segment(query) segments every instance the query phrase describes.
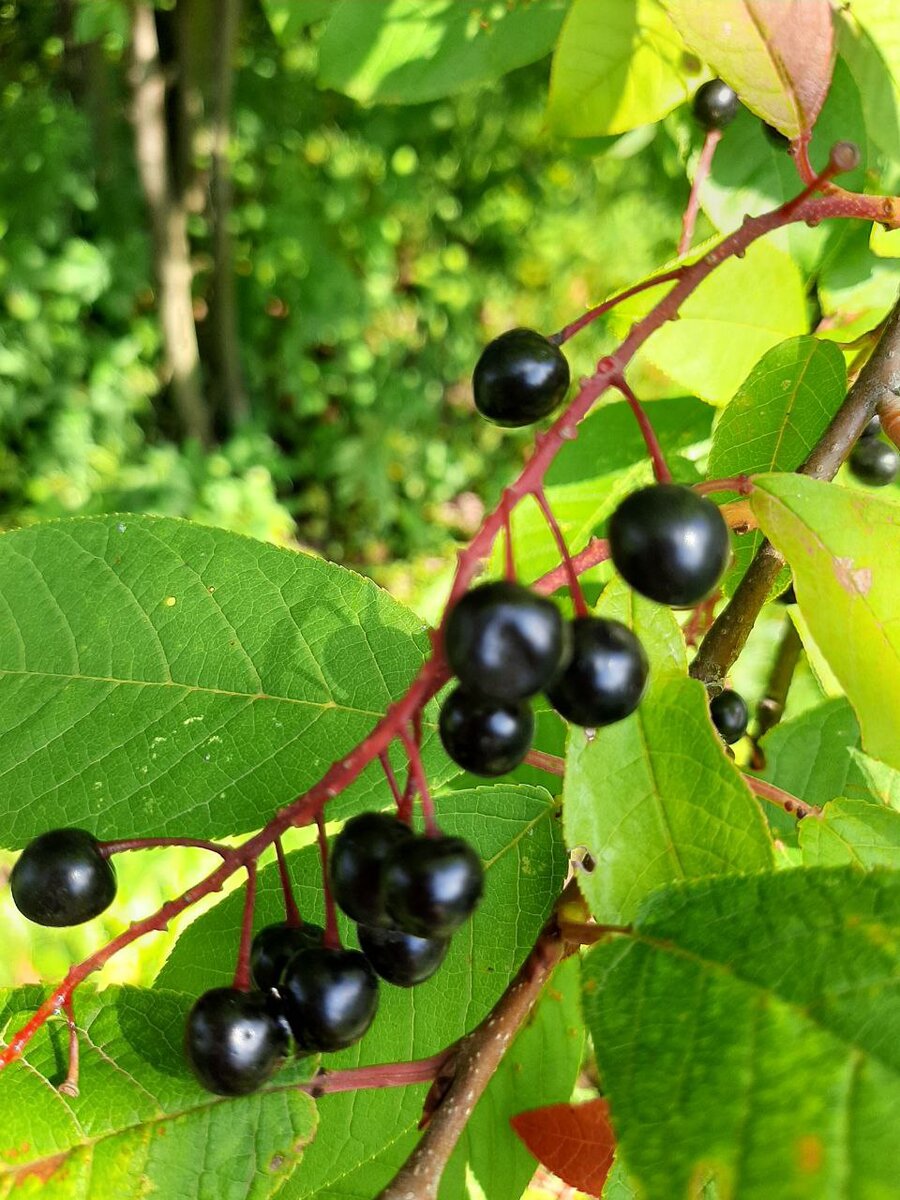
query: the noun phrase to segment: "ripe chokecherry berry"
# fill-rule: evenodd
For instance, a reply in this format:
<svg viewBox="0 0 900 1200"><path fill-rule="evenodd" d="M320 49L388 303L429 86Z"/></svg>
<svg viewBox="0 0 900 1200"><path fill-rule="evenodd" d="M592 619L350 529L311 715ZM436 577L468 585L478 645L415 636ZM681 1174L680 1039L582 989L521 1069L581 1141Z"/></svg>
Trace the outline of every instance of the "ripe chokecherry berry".
<svg viewBox="0 0 900 1200"><path fill-rule="evenodd" d="M514 702L528 698L545 688L567 664L570 652L570 632L553 602L514 582L494 581L472 588L452 608L446 622L444 643L447 659L452 669L467 690L497 701Z"/></svg>
<svg viewBox="0 0 900 1200"><path fill-rule="evenodd" d="M484 875L481 861L471 846L461 838L448 836L429 837L421 835L412 843L398 848L385 863L385 895L387 911L397 928L421 938L448 937L474 912L483 893Z"/></svg>
<svg viewBox="0 0 900 1200"><path fill-rule="evenodd" d="M302 950L289 961L282 976L281 996L284 1012L298 1047L309 1052L331 1052L350 1046L360 1039L372 1023L378 1006L378 980L365 955L357 951L320 947Z"/></svg>
<svg viewBox="0 0 900 1200"><path fill-rule="evenodd" d="M289 1043L284 1029L270 1010L268 996L258 991L245 992L229 986L209 990L199 997L188 1016L185 1031L185 1052L188 1062L201 1085L213 1093L229 1096L246 1095L259 1089L272 1075L287 1055Z"/></svg>
<svg viewBox="0 0 900 1200"><path fill-rule="evenodd" d="M862 431L860 435L860 439L875 437L882 432L882 426L879 416L877 414L871 418Z"/></svg>
<svg viewBox="0 0 900 1200"><path fill-rule="evenodd" d="M334 899L344 912L355 921L374 926L385 922L382 873L385 858L396 845L408 841L414 836L410 828L391 813L367 812L350 819L334 840L329 857L329 872Z"/></svg>
<svg viewBox="0 0 900 1200"><path fill-rule="evenodd" d="M733 690L724 689L710 701L710 713L713 723L725 742L731 744L739 740L745 734L749 720L749 712L747 704L741 695Z"/></svg>
<svg viewBox="0 0 900 1200"><path fill-rule="evenodd" d="M420 984L432 976L442 964L450 944L449 938L434 937L428 938L418 937L400 930L376 928L359 925L357 931L361 949L372 967L383 980L396 986L411 987Z"/></svg>
<svg viewBox="0 0 900 1200"><path fill-rule="evenodd" d="M108 858L103 855L100 844L89 832L75 828L64 828L47 832L34 839L23 849L12 870L10 883L14 904L26 918L40 925L56 927L75 926L98 916L111 904L116 894L116 873Z"/></svg>
<svg viewBox="0 0 900 1200"><path fill-rule="evenodd" d="M859 440L852 450L848 459L848 466L853 476L860 482L869 486L878 487L889 485L895 480L900 472L900 456L895 449L879 437L868 436Z"/></svg>
<svg viewBox="0 0 900 1200"><path fill-rule="evenodd" d="M649 669L646 653L637 637L620 621L587 616L573 620L573 653L568 667L547 691L547 697L554 708L566 719L580 726L599 727L621 720L631 714L637 707L645 690Z"/></svg>
<svg viewBox="0 0 900 1200"><path fill-rule="evenodd" d="M723 129L735 119L740 105L736 92L720 78L705 82L698 90L693 100L693 114L699 125L707 131Z"/></svg>
<svg viewBox="0 0 900 1200"><path fill-rule="evenodd" d="M476 364L473 377L473 389L476 408L483 416L494 423L507 427L527 426L547 416L557 408L564 396L570 381L569 365L558 347L542 335L530 329L516 328L501 335L487 345Z"/></svg>
<svg viewBox="0 0 900 1200"><path fill-rule="evenodd" d="M283 971L290 958L300 950L321 945L325 933L320 926L308 923L297 926L282 922L264 927L256 933L251 944L250 959L251 973L255 986L264 991L278 988Z"/></svg>
<svg viewBox="0 0 900 1200"><path fill-rule="evenodd" d="M687 487L675 484L655 484L632 493L616 509L609 522L609 541L612 560L619 573L636 591L653 600L674 607L690 607L705 599L719 582L729 562L731 551L728 526L714 503Z"/></svg>
<svg viewBox="0 0 900 1200"><path fill-rule="evenodd" d="M534 717L528 702L498 702L485 699L459 686L448 697L441 708L439 726L441 741L449 757L463 769L482 776L497 776L509 772L521 763L530 748L534 730Z"/></svg>

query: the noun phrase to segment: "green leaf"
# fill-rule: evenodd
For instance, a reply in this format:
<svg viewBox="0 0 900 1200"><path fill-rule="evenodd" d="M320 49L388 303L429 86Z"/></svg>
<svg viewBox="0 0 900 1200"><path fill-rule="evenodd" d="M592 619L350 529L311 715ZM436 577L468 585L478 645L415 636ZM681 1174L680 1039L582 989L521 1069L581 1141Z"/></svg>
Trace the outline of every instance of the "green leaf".
<svg viewBox="0 0 900 1200"><path fill-rule="evenodd" d="M339 6L340 0L262 0L263 10L273 32L280 41L290 45L298 38L308 26L333 14Z"/></svg>
<svg viewBox="0 0 900 1200"><path fill-rule="evenodd" d="M0 1196L77 1197L81 1200L138 1199L151 1194L182 1199L212 1195L224 1200L262 1200L277 1193L315 1132L316 1114L312 1100L293 1085L309 1075L305 1065L286 1065L266 1088L251 1096L231 1099L212 1095L197 1085L184 1060L181 1035L193 995L115 987L99 993L82 987L75 1001L80 1051L79 1096L62 1096L56 1089L66 1073L67 1029L63 1018L55 1018L30 1042L25 1061L16 1062L0 1073L0 1104L4 1149L0 1166ZM2 1037L23 1022L39 1001L38 989L33 987L6 994L2 1007Z"/></svg>
<svg viewBox="0 0 900 1200"><path fill-rule="evenodd" d="M900 264L894 259L877 257L870 251L868 230L863 224L847 223L832 229L818 282L818 293L824 315L838 319L839 337L857 329L861 332L874 327L894 304L900 284Z"/></svg>
<svg viewBox="0 0 900 1200"><path fill-rule="evenodd" d="M851 864L864 870L882 867L900 871L900 812L890 808L860 800L840 798L828 803L821 819L808 818L801 823L799 837L805 866L836 866Z"/></svg>
<svg viewBox="0 0 900 1200"><path fill-rule="evenodd" d="M690 74L682 40L658 0L574 0L561 34L552 67L548 117L556 132L566 136L589 137L621 133L656 121L687 99L705 75L696 63Z"/></svg>
<svg viewBox="0 0 900 1200"><path fill-rule="evenodd" d="M489 6L470 0L383 0L375 5L369 0L342 0L329 22L319 46L320 87L339 90L362 102L416 104L458 92L467 87L494 81L510 71L546 56L555 44L569 0L536 0Z"/></svg>
<svg viewBox="0 0 900 1200"><path fill-rule="evenodd" d="M751 501L764 532L792 566L797 600L815 639L844 688L860 722L865 751L894 767L900 766L900 627L896 619L900 606L900 506L856 489L843 488L797 475L759 476Z"/></svg>
<svg viewBox="0 0 900 1200"><path fill-rule="evenodd" d="M847 381L843 356L836 345L807 336L787 340L763 355L722 414L714 433L707 469L708 478L729 478L742 474L753 475L767 471L792 471L799 467L820 438L844 399ZM724 581L725 592L732 594L764 538L758 530L734 539L735 560ZM772 590L776 596L787 584L787 579L780 576Z"/></svg>
<svg viewBox="0 0 900 1200"><path fill-rule="evenodd" d="M619 938L595 948L585 960L585 1013L618 1138L630 1172L648 1198L687 1198L702 1175L711 1174L724 1197L770 1200L773 1194L805 1200L842 1196L863 1200L892 1196L900 1170L896 1124L900 1109L900 993L896 985L900 963L900 873L812 868L668 887L649 899L637 918L634 939Z"/></svg>
<svg viewBox="0 0 900 1200"><path fill-rule="evenodd" d="M499 997L536 938L563 883L567 861L554 804L543 789L498 783L494 786L445 794L438 801L438 818L444 831L462 836L476 846L487 868L485 897L473 920L456 934L445 964L433 979L412 990L382 987L379 1012L371 1029L358 1046L328 1058L333 1067L407 1060L434 1054L475 1026ZM324 1097L320 1103L319 1135L284 1195L292 1200L309 1197L333 1200L372 1195L391 1178L414 1144L425 1088L417 1087ZM197 920L181 936L159 977L160 986L184 988L194 993L229 979L243 896L235 892ZM321 920L323 910L316 849L311 845L290 856L292 878L304 919ZM280 884L274 865L260 871L256 926L282 919ZM355 939L349 921L341 924L348 944Z"/></svg>
<svg viewBox="0 0 900 1200"><path fill-rule="evenodd" d="M133 516L58 521L0 536L0 719L5 730L0 756L4 779L1 840L7 846L20 845L53 822L80 825L107 836L180 835L216 836L258 827L279 807L307 788L366 735L391 702L402 694L425 659L427 642L421 622L367 579L316 558L186 522ZM385 799L381 768L370 768L328 811L335 817ZM435 784L449 765L433 736L434 708L430 709L427 755Z"/></svg>
<svg viewBox="0 0 900 1200"><path fill-rule="evenodd" d="M463 1190L454 1190L455 1178L464 1178L466 1167L474 1176L484 1195L492 1200L519 1200L534 1172L534 1160L509 1125L509 1118L530 1108L569 1101L583 1060L584 1028L580 1001L581 983L579 958L575 957L561 964L552 976L532 1017L518 1034L474 1110L442 1180L440 1200L459 1200Z"/></svg>
<svg viewBox="0 0 900 1200"><path fill-rule="evenodd" d="M666 8L688 45L737 91L743 103L759 116L791 138L812 129L827 94L833 65L833 31L830 0L691 0L664 0Z"/></svg>
<svg viewBox="0 0 900 1200"><path fill-rule="evenodd" d="M900 811L900 771L865 754L860 750L852 748L850 754L860 780L868 795L878 801Z"/></svg>
<svg viewBox="0 0 900 1200"><path fill-rule="evenodd" d="M811 804L820 806L839 796L851 794L850 787L859 780L850 751L859 745L859 727L849 703L842 697L811 708L793 719L778 724L764 736L760 743L767 763L761 777ZM797 823L791 819L789 827L794 828Z"/></svg>
<svg viewBox="0 0 900 1200"><path fill-rule="evenodd" d="M687 670L687 654L683 634L671 610L645 598L633 590L617 575L605 588L596 607L596 615L622 622L638 635L651 664L651 678L655 682L672 673L684 675Z"/></svg>
<svg viewBox="0 0 900 1200"><path fill-rule="evenodd" d="M890 159L900 162L900 28L900 14L891 0L853 0L850 9L841 9L837 19L837 33L840 55L846 62L859 88L869 135Z"/></svg>
<svg viewBox="0 0 900 1200"><path fill-rule="evenodd" d="M808 326L804 285L796 264L784 253L761 241L753 244L743 259L729 259L713 272L681 306L680 319L655 332L639 355L685 389L720 407L730 400L760 357L785 339L806 332ZM613 312L612 325L621 336L665 294L663 288L653 288L623 303Z"/></svg>
<svg viewBox="0 0 900 1200"><path fill-rule="evenodd" d="M642 900L654 889L670 881L731 872L767 869L772 863L772 847L761 810L725 751L710 722L705 688L696 681L663 671L651 676L651 685L637 712L625 720L597 731L590 742L581 728L570 731L564 794L564 815L567 844L587 847L597 867L582 877L580 885L596 919L603 923L628 923ZM636 632L644 641L644 623L636 621Z"/></svg>

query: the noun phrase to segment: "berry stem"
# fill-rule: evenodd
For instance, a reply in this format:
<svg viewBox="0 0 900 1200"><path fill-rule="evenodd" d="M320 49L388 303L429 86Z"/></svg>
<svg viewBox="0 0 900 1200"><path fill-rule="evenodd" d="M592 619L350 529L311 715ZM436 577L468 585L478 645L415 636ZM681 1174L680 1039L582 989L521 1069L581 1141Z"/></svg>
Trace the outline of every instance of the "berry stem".
<svg viewBox="0 0 900 1200"><path fill-rule="evenodd" d="M303 923L293 892L290 876L281 838L277 837L274 842L283 897L287 926L293 928L300 928Z"/></svg>
<svg viewBox="0 0 900 1200"><path fill-rule="evenodd" d="M823 810L817 806L809 804L778 787L749 774L743 773L744 780L755 795L782 808L787 813L793 815L799 820L810 816L820 818Z"/></svg>
<svg viewBox="0 0 900 1200"><path fill-rule="evenodd" d="M672 482L672 477L659 442L651 423L642 405L622 375L621 376L614 381L614 385L622 394L632 409L641 431L653 466L654 475L658 483L666 484Z"/></svg>
<svg viewBox="0 0 900 1200"><path fill-rule="evenodd" d="M323 943L326 948L339 951L342 947L337 921L336 909L331 886L328 862L328 845L325 826L325 821L323 813L319 812L316 817L317 833L323 883L323 888L325 911L325 929Z"/></svg>
<svg viewBox="0 0 900 1200"><path fill-rule="evenodd" d="M107 858L120 853L167 847L179 847L200 848L219 855L224 859L228 857L229 849L222 845L208 840L185 837L150 837L118 840L99 843L99 850L102 856Z"/></svg>
<svg viewBox="0 0 900 1200"><path fill-rule="evenodd" d="M548 501L544 489L541 484L533 492L534 497L543 514L557 546L567 578L568 586L573 600L576 616L581 617L587 616L589 611L580 582L566 543L565 537Z"/></svg>
<svg viewBox="0 0 900 1200"><path fill-rule="evenodd" d="M429 1058L405 1062L381 1064L335 1071L321 1070L309 1081L299 1085L299 1089L317 1099L324 1095L369 1088L382 1088L411 1085L434 1081L452 1053L452 1047Z"/></svg>
<svg viewBox="0 0 900 1200"><path fill-rule="evenodd" d="M567 942L577 945L592 945L612 935L619 934L628 935L633 932L632 926L626 925L611 925L597 924L590 922L572 922L560 919L559 928L561 937Z"/></svg>
<svg viewBox="0 0 900 1200"><path fill-rule="evenodd" d="M742 495L749 495L753 490L752 478L742 474L734 477L704 481L693 485L692 490L702 495L720 492L735 491Z"/></svg>
<svg viewBox="0 0 900 1200"><path fill-rule="evenodd" d="M582 551L571 557L572 568L580 575L609 559L610 555L608 540L594 537ZM568 584L570 576L569 567L564 563L548 573L534 586L545 594L550 594Z"/></svg>
<svg viewBox="0 0 900 1200"><path fill-rule="evenodd" d="M523 761L524 763L558 777L565 777L565 759L533 748L526 755Z"/></svg>
<svg viewBox="0 0 900 1200"><path fill-rule="evenodd" d="M505 576L508 581L515 582L517 578L514 555L513 539L511 523L511 508L506 492L501 503L503 510L503 528L505 563Z"/></svg>
<svg viewBox="0 0 900 1200"><path fill-rule="evenodd" d="M722 136L722 131L717 129L709 129L706 134L696 166L688 202L683 217L681 234L677 250L678 257L682 257L690 248L700 207L700 195L702 187L710 172L715 150Z"/></svg>
<svg viewBox="0 0 900 1200"><path fill-rule="evenodd" d="M79 1093L80 1047L77 1027L75 1021L73 1001L71 995L63 1004L68 1030L68 1065L66 1077L58 1086L58 1091L69 1097L77 1097Z"/></svg>
<svg viewBox="0 0 900 1200"><path fill-rule="evenodd" d="M380 753L379 758L396 805L398 819L409 825L411 819L410 804L405 793L401 793L398 782L387 752Z"/></svg>
<svg viewBox="0 0 900 1200"><path fill-rule="evenodd" d="M647 279L622 291L615 296L588 310L584 314L555 334L551 335L548 340L557 345L562 345L582 329L621 303L635 295L665 283L680 279L685 268L678 267Z"/></svg>
<svg viewBox="0 0 900 1200"><path fill-rule="evenodd" d="M410 781L419 795L426 835L433 838L440 836L440 830L436 821L433 800L430 792L418 742L416 738L406 729L401 729L400 736L409 758Z"/></svg>
<svg viewBox="0 0 900 1200"><path fill-rule="evenodd" d="M246 863L247 879L238 956L233 983L234 988L241 991L249 991L251 986L250 957L253 929L257 876L256 861Z"/></svg>

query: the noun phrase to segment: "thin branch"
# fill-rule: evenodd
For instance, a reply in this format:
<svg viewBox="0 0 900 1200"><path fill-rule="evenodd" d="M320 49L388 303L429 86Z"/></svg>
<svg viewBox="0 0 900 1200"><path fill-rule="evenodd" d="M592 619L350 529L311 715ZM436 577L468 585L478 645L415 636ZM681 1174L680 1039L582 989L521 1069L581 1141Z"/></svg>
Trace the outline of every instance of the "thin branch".
<svg viewBox="0 0 900 1200"><path fill-rule="evenodd" d="M324 1095L370 1088L381 1088L407 1086L432 1081L438 1076L453 1051L452 1047L429 1058L407 1062L383 1064L364 1067L350 1068L338 1071L321 1070L309 1081L298 1085L298 1090L306 1092L316 1100Z"/></svg>
<svg viewBox="0 0 900 1200"><path fill-rule="evenodd" d="M324 896L325 920L324 946L330 949L341 949L342 945L337 922L336 908L331 885L329 870L329 856L324 815L320 811L316 816L317 834Z"/></svg>
<svg viewBox="0 0 900 1200"><path fill-rule="evenodd" d="M566 942L576 945L592 945L612 935L629 935L632 931L632 925L615 925L599 924L591 922L561 921L559 923L560 934Z"/></svg>
<svg viewBox="0 0 900 1200"><path fill-rule="evenodd" d="M813 479L832 480L885 395L900 394L900 303L898 299L875 349L848 393L841 407L799 471ZM719 615L706 636L691 667L691 674L708 685L720 686L744 646L785 560L768 541L764 540L728 604Z"/></svg>
<svg viewBox="0 0 900 1200"><path fill-rule="evenodd" d="M409 757L410 777L419 795L425 827L426 834L430 837L440 837L440 832L435 815L434 806L422 760L418 740L406 729L402 729L400 736Z"/></svg>
<svg viewBox="0 0 900 1200"><path fill-rule="evenodd" d="M233 984L234 988L243 991L250 990L251 983L250 956L252 941L257 878L257 869L255 861L246 864L247 881L240 936L238 957Z"/></svg>
<svg viewBox="0 0 900 1200"><path fill-rule="evenodd" d="M286 918L286 923L289 927L296 928L302 926L303 922L294 896L288 867L282 843L281 837L275 839L275 847Z"/></svg>
<svg viewBox="0 0 900 1200"><path fill-rule="evenodd" d="M588 616L588 608L578 575L569 552L565 537L546 496L543 486L536 488L533 494L555 541L567 577L567 581L577 618Z"/></svg>
<svg viewBox="0 0 900 1200"><path fill-rule="evenodd" d="M150 837L101 842L99 848L102 856L108 858L116 854L157 848L182 847L203 849L225 858L229 853L228 847L208 840L186 837Z"/></svg>
<svg viewBox="0 0 900 1200"><path fill-rule="evenodd" d="M753 489L752 479L744 474L732 477L705 481L692 485L692 490L702 495L728 491L735 491L742 495L749 495Z"/></svg>
<svg viewBox="0 0 900 1200"><path fill-rule="evenodd" d="M755 738L756 743L781 720L796 667L801 656L803 648L801 639L792 619L788 615L784 620L783 631L770 673L764 697L760 700L757 710L757 727ZM764 756L757 745L753 769L762 769L765 764Z"/></svg>
<svg viewBox="0 0 900 1200"><path fill-rule="evenodd" d="M822 810L817 806L809 804L778 787L744 772L744 779L752 792L759 797L782 808L787 813L795 816L798 820L809 816L822 817Z"/></svg>
<svg viewBox="0 0 900 1200"><path fill-rule="evenodd" d="M700 207L700 195L702 187L709 175L715 150L722 136L722 130L711 129L707 132L701 152L697 161L688 202L683 218L682 229L677 251L679 257L683 256L690 248Z"/></svg>
<svg viewBox="0 0 900 1200"><path fill-rule="evenodd" d="M561 778L565 776L565 759L533 748L525 755L524 763Z"/></svg>
<svg viewBox="0 0 900 1200"><path fill-rule="evenodd" d="M615 386L625 398L637 421L653 466L655 479L659 483L669 483L673 480L659 441L644 408L623 377L615 381Z"/></svg>
<svg viewBox="0 0 900 1200"><path fill-rule="evenodd" d="M79 1091L80 1053L78 1032L75 1020L73 1001L70 996L63 1006L66 1018L68 1034L68 1065L66 1077L59 1085L57 1091L69 1097L78 1097Z"/></svg>
<svg viewBox="0 0 900 1200"><path fill-rule="evenodd" d="M624 301L644 291L668 282L673 282L683 275L685 267L678 267L650 278L628 288L609 299L587 310L584 314L555 334L547 339L557 345L562 345L582 329Z"/></svg>

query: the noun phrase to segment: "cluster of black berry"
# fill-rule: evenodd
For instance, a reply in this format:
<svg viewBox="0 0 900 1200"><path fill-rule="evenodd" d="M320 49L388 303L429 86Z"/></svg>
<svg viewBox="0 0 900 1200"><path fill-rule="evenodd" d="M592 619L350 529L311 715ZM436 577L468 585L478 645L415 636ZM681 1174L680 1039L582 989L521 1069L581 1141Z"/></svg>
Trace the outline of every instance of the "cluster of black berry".
<svg viewBox="0 0 900 1200"><path fill-rule="evenodd" d="M378 978L406 988L423 982L435 973L446 956L452 934L474 912L483 891L483 869L477 854L462 838L419 836L395 816L370 811L349 820L335 840L328 865L333 899L356 924L361 951L328 945L321 926L280 923L265 927L253 937L250 961L254 991L218 987L200 996L188 1017L185 1042L187 1058L200 1082L212 1092L229 1095L248 1094L261 1086L286 1058L291 1038L300 1054L334 1052L358 1042L372 1024L378 1005Z"/></svg>

